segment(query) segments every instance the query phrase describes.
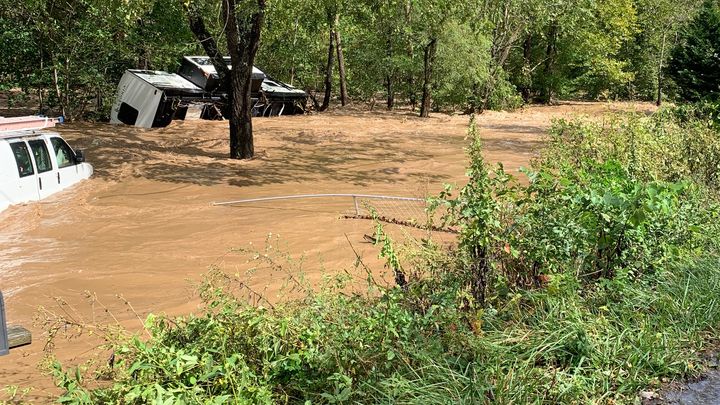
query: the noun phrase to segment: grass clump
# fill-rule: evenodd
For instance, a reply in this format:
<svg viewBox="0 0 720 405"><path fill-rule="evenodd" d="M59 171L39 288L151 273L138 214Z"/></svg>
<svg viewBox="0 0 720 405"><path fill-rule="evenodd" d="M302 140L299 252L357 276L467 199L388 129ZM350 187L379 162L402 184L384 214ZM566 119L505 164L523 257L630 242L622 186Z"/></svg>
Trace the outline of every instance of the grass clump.
<svg viewBox="0 0 720 405"><path fill-rule="evenodd" d="M55 366L56 379L65 392L59 401L83 403L631 403L640 389L699 370L699 351L720 324L717 293L720 286L720 261L717 256L718 212L714 179L686 159L698 151L685 131L702 131L707 142L715 142L716 130L685 113L663 112L650 117L619 117L610 125L560 121L554 126L547 151L527 172L529 185L518 184L500 167L491 171L482 160L482 144L472 122L470 132L468 184L455 195L449 186L430 206L447 206L446 225L459 231L458 244L447 249L428 239L417 242L411 256L400 253L379 223L375 238L395 276L396 286L382 286L369 281L366 293L348 293L346 278L337 278L326 288L305 291L303 298L276 304L253 304L234 293L238 282L216 270L208 275L200 293L205 305L201 314L177 318L149 317L145 326L150 338L131 337L114 342L115 363L100 371L109 381L89 384L83 373Z"/></svg>

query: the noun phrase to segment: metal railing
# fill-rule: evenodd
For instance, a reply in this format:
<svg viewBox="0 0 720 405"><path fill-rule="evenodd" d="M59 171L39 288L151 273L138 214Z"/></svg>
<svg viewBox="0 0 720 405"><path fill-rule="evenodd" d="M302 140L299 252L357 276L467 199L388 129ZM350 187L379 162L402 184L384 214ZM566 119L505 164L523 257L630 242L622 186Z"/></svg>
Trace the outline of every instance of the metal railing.
<svg viewBox="0 0 720 405"><path fill-rule="evenodd" d="M265 197L219 202L213 202L212 206L240 206L247 204L262 202L281 202L285 200L310 199L328 199L345 198L352 199L352 206L348 206L341 214L341 218L350 219L366 219L377 220L398 225L443 232L457 233L457 230L441 225L446 211L444 207L439 207L432 209L428 209L428 199L420 198L380 195L362 194L349 194L329 193L327 194L307 194ZM287 210L294 210L294 206L290 208L280 208Z"/></svg>
<svg viewBox="0 0 720 405"><path fill-rule="evenodd" d="M296 199L315 198L335 198L339 197L352 198L356 216L361 214L359 200L367 199L406 201L423 202L426 200L418 198L390 196L361 194L303 194L300 195L279 196L258 198L220 202L213 202L212 205L216 206L241 204L246 203Z"/></svg>

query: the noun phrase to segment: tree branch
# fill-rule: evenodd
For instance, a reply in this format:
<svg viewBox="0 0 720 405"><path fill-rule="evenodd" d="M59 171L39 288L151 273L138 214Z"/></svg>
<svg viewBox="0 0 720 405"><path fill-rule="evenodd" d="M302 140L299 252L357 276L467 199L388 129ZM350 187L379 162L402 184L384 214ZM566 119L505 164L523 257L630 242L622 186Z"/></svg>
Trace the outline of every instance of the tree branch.
<svg viewBox="0 0 720 405"><path fill-rule="evenodd" d="M229 73L229 69L226 64L223 55L219 50L216 42L214 38L207 29L200 11L192 4L185 3L184 7L188 20L190 29L209 57L218 74L221 83L225 83L227 77Z"/></svg>

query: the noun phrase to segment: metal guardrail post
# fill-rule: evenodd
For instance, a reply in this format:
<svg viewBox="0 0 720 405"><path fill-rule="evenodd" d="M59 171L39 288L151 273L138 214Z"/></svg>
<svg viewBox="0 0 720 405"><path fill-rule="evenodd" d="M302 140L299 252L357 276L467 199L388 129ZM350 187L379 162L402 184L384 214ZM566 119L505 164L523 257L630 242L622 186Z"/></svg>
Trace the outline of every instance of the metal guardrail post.
<svg viewBox="0 0 720 405"><path fill-rule="evenodd" d="M9 352L9 343L7 325L5 314L4 300L1 291L0 294L0 356L7 355Z"/></svg>

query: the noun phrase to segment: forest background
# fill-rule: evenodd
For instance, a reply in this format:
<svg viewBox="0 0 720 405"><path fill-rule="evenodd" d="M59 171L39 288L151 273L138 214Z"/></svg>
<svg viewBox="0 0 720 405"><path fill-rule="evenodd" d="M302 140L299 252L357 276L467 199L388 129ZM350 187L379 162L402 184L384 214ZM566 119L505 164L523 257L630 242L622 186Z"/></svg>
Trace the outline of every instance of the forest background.
<svg viewBox="0 0 720 405"><path fill-rule="evenodd" d="M511 109L530 102L548 103L560 99L624 99L661 101L668 98L694 100L717 95L719 68L718 1L622 0L489 0L461 2L441 0L342 1L268 0L256 65L270 76L308 91L315 109L326 109L335 88L343 105L351 101L385 105L390 109L404 106L419 107L426 91L430 110L481 111L488 109ZM40 113L59 113L70 119L106 120L120 76L129 68L176 71L182 55L205 53L189 29L187 9L199 10L215 38L222 38L221 2L205 0L185 2L173 0L0 0L0 90L21 89L11 92L10 103L19 103L31 96ZM258 6L251 1L237 1L238 9Z"/></svg>

